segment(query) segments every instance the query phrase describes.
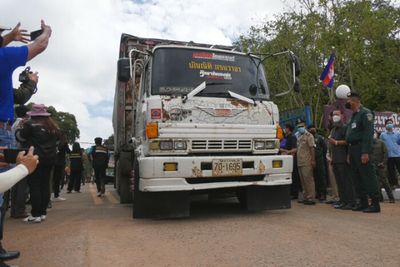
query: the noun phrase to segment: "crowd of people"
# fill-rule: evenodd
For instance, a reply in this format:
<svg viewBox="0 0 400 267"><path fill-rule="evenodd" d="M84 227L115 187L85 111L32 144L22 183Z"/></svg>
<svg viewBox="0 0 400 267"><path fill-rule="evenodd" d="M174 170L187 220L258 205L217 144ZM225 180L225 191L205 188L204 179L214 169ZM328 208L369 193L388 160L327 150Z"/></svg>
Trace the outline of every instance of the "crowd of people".
<svg viewBox="0 0 400 267"><path fill-rule="evenodd" d="M105 173L108 163L108 149L102 145L102 139L98 137L95 141L96 145L90 148L88 152L81 148L79 143L75 142L70 150L66 136L57 124L52 118L44 104L33 104L30 110L24 105L37 91L39 77L37 72L32 72L27 68L20 79L21 85L17 90L13 88L12 77L15 69L22 66L41 53L47 48L52 30L42 19L41 24L42 33L34 40L30 41L28 32L20 27L20 22L12 30L0 25L0 266L8 266L5 261L20 257L20 251L6 251L1 244L3 237L4 221L7 209L11 203L11 218L21 218L28 223L39 223L47 219L47 209L51 207L51 190L54 194L53 201L60 201L67 200L59 195L64 184L68 184L67 193L80 192L81 183L91 180L93 168L99 197L105 194ZM15 47L6 47L12 40L30 44ZM29 214L26 210L26 201L32 206ZM8 34L2 35L3 30L10 30Z"/></svg>
<svg viewBox="0 0 400 267"><path fill-rule="evenodd" d="M338 109L332 111L330 119L332 127L326 137L318 134L315 125L306 126L304 120L297 123L297 129L294 133L294 126L289 123L285 125L285 138L279 153L293 156L293 170L291 190L292 198L306 205L315 205L318 201L327 203L338 209L360 211L370 213L380 212L380 204L384 199L380 188L384 188L390 203L396 202L392 191L399 187L398 174L400 170L400 132L395 130L393 120L388 118L385 122L386 130L381 133L374 130L374 116L372 112L361 104L361 95L353 91L348 94L346 108L351 109L353 113L351 119L346 123L342 110ZM331 193L330 199L327 198L328 189L330 183Z"/></svg>

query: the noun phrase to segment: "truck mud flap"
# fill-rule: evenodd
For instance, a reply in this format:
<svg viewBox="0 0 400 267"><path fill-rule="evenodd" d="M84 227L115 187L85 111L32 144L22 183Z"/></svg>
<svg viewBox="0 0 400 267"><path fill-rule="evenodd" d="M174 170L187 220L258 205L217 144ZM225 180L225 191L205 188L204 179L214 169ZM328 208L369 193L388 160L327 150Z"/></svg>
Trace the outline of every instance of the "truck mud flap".
<svg viewBox="0 0 400 267"><path fill-rule="evenodd" d="M188 217L190 214L190 197L189 192L183 191L175 192L135 192L133 207L133 218L157 218L161 219L168 218L179 218Z"/></svg>
<svg viewBox="0 0 400 267"><path fill-rule="evenodd" d="M238 189L237 194L240 203L243 207L249 211L271 210L278 209L286 209L291 208L290 185L282 185L278 186L252 186Z"/></svg>

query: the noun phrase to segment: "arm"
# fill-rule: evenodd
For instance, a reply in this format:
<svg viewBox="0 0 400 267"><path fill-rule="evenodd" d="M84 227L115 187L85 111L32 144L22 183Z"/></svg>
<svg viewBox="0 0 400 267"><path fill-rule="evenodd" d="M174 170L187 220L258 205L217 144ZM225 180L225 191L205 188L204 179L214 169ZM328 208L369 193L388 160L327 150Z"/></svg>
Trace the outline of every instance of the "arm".
<svg viewBox="0 0 400 267"><path fill-rule="evenodd" d="M41 28L44 32L38 37L32 43L28 45L28 56L27 61L31 60L33 58L42 52L47 48L50 36L51 36L52 31L50 27L51 26L46 25L42 19L41 24Z"/></svg>
<svg viewBox="0 0 400 267"><path fill-rule="evenodd" d="M384 142L382 141L381 140L382 153L383 155L381 161L378 163L382 165L382 168L387 161L388 159L388 151L386 146Z"/></svg>
<svg viewBox="0 0 400 267"><path fill-rule="evenodd" d="M35 92L37 86L38 78L37 72L29 74L30 81L26 82L27 83L22 83L18 89L14 89L14 104L18 104L22 105L26 103L31 97Z"/></svg>
<svg viewBox="0 0 400 267"><path fill-rule="evenodd" d="M18 154L17 161L17 166L10 170L2 173L0 173L0 194L10 189L14 185L30 173L31 173L35 170L38 163L38 156L33 154L34 148L31 146L26 156L24 151L22 151Z"/></svg>
<svg viewBox="0 0 400 267"><path fill-rule="evenodd" d="M366 164L369 160L369 155L367 154L371 153L373 140L373 136L374 128L373 124L374 118L373 114L369 111L366 113L362 114L362 119L361 117L363 128L362 140L361 149L361 160L363 164Z"/></svg>
<svg viewBox="0 0 400 267"><path fill-rule="evenodd" d="M29 39L29 35L25 29L20 29L20 27L21 23L19 22L14 28L12 31L7 34L6 33L3 37L3 42L2 46L4 47L13 41L18 41L24 43L28 43Z"/></svg>
<svg viewBox="0 0 400 267"><path fill-rule="evenodd" d="M311 164L314 169L316 165L315 156L315 148L316 146L314 137L310 134L310 138L308 140L308 144L310 148L311 160Z"/></svg>
<svg viewBox="0 0 400 267"><path fill-rule="evenodd" d="M28 170L24 165L20 164L19 165L5 172L1 173L0 174L0 193L3 193L7 191L18 182L28 175Z"/></svg>

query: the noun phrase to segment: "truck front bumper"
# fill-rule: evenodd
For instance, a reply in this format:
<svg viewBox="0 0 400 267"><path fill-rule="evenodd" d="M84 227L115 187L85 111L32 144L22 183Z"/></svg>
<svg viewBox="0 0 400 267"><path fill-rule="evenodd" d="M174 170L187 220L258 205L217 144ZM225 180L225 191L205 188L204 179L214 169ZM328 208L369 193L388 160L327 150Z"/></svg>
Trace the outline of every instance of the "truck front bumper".
<svg viewBox="0 0 400 267"><path fill-rule="evenodd" d="M201 190L253 186L272 186L289 185L293 181L291 180L293 165L293 160L292 156L270 155L241 156L222 156L174 157L148 157L138 158L139 166L139 190L145 192L182 191ZM234 160L241 159L243 163L242 175L231 177L227 180L224 176L219 177L214 175L210 167L214 159L230 159ZM177 171L164 171L164 163L177 163ZM281 164L273 164L273 161L281 161ZM252 177L258 177L254 181Z"/></svg>

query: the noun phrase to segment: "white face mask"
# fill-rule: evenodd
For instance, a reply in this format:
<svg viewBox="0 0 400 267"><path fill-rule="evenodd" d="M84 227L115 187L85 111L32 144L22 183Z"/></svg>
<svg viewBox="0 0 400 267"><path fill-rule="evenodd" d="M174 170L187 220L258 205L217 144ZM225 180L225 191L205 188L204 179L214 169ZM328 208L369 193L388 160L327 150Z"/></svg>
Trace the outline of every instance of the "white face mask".
<svg viewBox="0 0 400 267"><path fill-rule="evenodd" d="M334 115L332 118L333 122L335 122L336 123L341 121L341 116L337 115Z"/></svg>

